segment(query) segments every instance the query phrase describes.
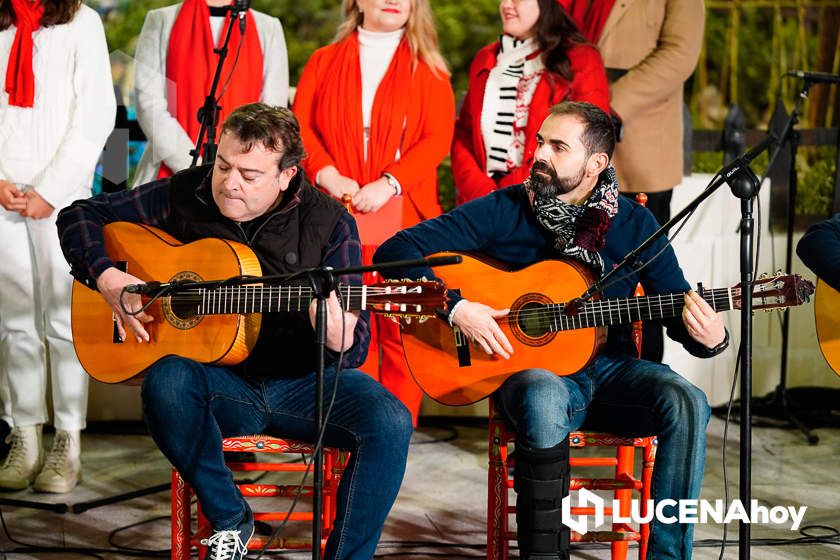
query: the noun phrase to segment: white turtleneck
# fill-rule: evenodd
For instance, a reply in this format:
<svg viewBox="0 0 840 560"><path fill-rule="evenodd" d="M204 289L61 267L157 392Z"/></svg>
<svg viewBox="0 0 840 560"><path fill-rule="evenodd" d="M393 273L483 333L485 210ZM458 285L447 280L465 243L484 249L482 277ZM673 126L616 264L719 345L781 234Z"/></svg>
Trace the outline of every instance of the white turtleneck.
<svg viewBox="0 0 840 560"><path fill-rule="evenodd" d="M363 125L366 132L365 137L367 146L368 131L370 127L372 108L376 92L390 64L394 54L404 34L404 28L393 32L374 32L358 27L358 35L360 46L360 64L362 83L362 107Z"/></svg>

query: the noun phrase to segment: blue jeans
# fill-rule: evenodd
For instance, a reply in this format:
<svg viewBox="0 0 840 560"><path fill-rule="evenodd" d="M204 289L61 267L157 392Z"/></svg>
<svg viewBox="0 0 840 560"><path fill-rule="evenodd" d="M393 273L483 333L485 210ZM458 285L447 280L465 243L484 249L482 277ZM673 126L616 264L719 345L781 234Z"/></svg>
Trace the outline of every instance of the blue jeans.
<svg viewBox="0 0 840 560"><path fill-rule="evenodd" d="M177 357L169 357L157 363L148 371L142 387L142 399L145 418L153 438L163 453L195 491L205 514L215 530L234 529L244 516L244 500L223 460L222 437L261 433L312 442L315 426L314 373L300 378L246 380L223 367L214 367ZM411 415L401 402L368 375L353 369L340 371L336 400L325 430L325 445L350 450L351 458L339 485L336 524L326 544L325 558L369 560L373 557L386 517L397 495L403 477L412 429ZM324 393L329 397L335 377L335 370L327 370Z"/></svg>
<svg viewBox="0 0 840 560"><path fill-rule="evenodd" d="M498 391L497 398L502 410L515 429L519 441L534 449L551 448L567 438L569 433L585 425L587 429L600 430L626 436L658 435L658 444L653 475L653 499L699 499L705 460L705 433L710 415L710 409L704 393L665 365L619 354L602 354L583 370L571 376L560 377L545 369L529 369L511 376ZM691 559L693 524L663 524L654 519L647 558L684 560ZM665 508L665 515L676 515L676 508Z"/></svg>

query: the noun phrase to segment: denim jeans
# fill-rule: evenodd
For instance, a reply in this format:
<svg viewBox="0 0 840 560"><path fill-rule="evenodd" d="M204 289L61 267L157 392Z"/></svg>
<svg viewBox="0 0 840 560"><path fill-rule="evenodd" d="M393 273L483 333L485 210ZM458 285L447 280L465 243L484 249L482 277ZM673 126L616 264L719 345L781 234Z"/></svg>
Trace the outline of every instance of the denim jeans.
<svg viewBox="0 0 840 560"><path fill-rule="evenodd" d="M698 499L701 489L705 459L705 433L710 415L710 409L704 393L665 365L620 354L601 354L587 367L573 375L560 377L545 369L529 369L511 376L498 391L497 398L502 410L515 429L518 439L531 448L542 449L556 446L573 431L583 427L634 437L652 435L659 436L653 476L653 499ZM654 519L647 558L659 560L673 559L684 560L691 558L693 524L663 524ZM676 508L664 508L665 515L676 515Z"/></svg>
<svg viewBox="0 0 840 560"><path fill-rule="evenodd" d="M246 380L223 367L214 367L177 357L169 357L157 363L148 371L142 387L143 411L152 437L166 457L195 490L203 511L216 531L235 528L244 515L244 500L223 460L222 437L261 433L312 442L315 426L314 373L300 378ZM365 373L353 369L340 371L336 398L325 432L325 445L350 450L352 456L339 485L336 524L326 546L325 559L372 559L387 515L397 495L403 477L412 429L411 416L401 402ZM335 370L326 370L325 393L329 399L335 377Z"/></svg>

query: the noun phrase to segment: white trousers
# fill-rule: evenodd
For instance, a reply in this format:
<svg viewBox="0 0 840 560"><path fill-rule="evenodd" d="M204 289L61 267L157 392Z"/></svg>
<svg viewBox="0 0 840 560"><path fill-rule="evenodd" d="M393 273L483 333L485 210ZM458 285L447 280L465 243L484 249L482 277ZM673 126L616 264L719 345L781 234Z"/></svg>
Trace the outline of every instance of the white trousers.
<svg viewBox="0 0 840 560"><path fill-rule="evenodd" d="M88 387L88 377L77 360L72 343L70 312L72 278L60 248L55 222L58 212L39 220L28 219L0 207L0 358L2 365L0 392L5 411L14 426L26 426L45 423L47 419L46 393L47 377L47 351L49 356L55 429L80 430L85 427Z"/></svg>

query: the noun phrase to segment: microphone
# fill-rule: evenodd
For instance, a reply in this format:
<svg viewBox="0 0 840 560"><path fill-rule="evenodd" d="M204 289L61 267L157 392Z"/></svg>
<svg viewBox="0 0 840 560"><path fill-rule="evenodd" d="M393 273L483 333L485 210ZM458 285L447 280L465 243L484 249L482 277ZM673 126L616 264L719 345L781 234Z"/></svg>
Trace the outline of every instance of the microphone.
<svg viewBox="0 0 840 560"><path fill-rule="evenodd" d="M250 0L234 0L233 7L234 12L238 13L240 33L244 38L245 29L246 25L246 13L250 6Z"/></svg>
<svg viewBox="0 0 840 560"><path fill-rule="evenodd" d="M818 83L829 83L840 84L840 75L836 75L823 72L811 72L792 70L786 73L787 76L792 76L806 80L807 82Z"/></svg>
<svg viewBox="0 0 840 560"><path fill-rule="evenodd" d="M154 294L160 290L162 285L161 282L155 281L141 284L132 284L125 286L125 291L128 293L145 295Z"/></svg>

